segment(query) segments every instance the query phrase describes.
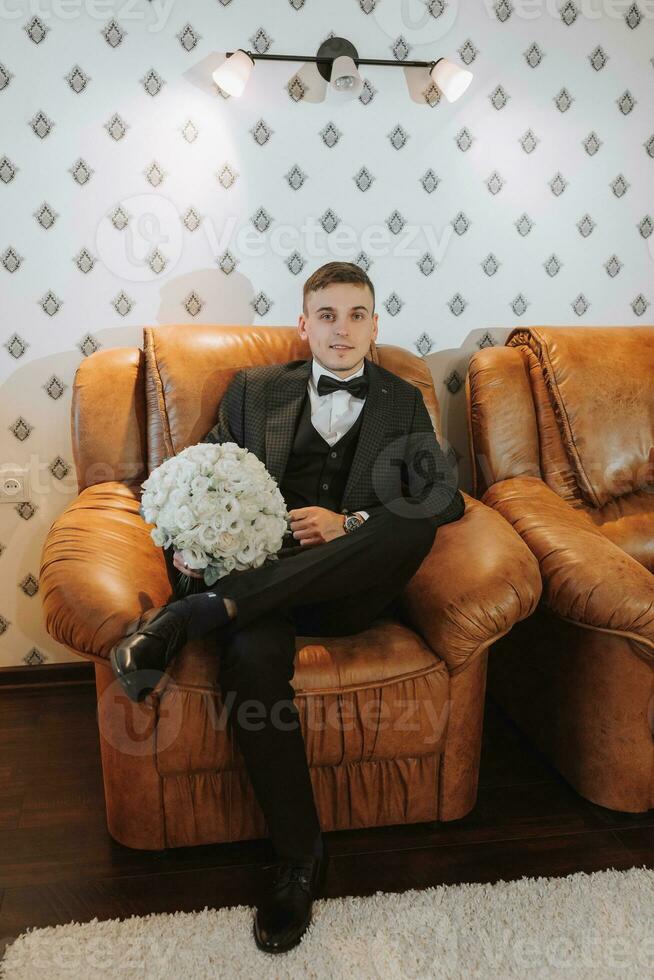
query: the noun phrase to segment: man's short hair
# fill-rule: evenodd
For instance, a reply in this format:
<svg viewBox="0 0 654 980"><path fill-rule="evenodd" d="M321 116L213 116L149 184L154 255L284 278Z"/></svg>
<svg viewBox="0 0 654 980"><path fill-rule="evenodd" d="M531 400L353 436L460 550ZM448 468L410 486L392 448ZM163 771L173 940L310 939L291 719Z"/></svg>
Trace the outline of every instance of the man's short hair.
<svg viewBox="0 0 654 980"><path fill-rule="evenodd" d="M323 288L333 283L350 283L367 285L371 291L373 302L372 312L374 313L375 301L375 293L373 284L364 269L354 263L338 261L334 261L325 264L314 271L304 284L303 291L303 311L306 316L307 308L307 297L309 293Z"/></svg>

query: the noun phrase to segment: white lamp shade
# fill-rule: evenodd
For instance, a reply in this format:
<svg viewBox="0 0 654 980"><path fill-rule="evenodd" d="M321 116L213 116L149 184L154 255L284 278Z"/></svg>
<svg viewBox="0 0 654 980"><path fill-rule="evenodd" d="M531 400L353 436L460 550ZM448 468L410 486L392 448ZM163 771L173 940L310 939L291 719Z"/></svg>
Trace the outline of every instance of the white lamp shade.
<svg viewBox="0 0 654 980"><path fill-rule="evenodd" d="M443 93L449 102L454 102L465 92L473 78L473 73L444 58L440 58L431 70L430 75L435 84Z"/></svg>
<svg viewBox="0 0 654 980"><path fill-rule="evenodd" d="M232 96L240 97L250 76L254 63L248 54L244 51L239 49L226 59L213 73L212 78L218 86Z"/></svg>
<svg viewBox="0 0 654 980"><path fill-rule="evenodd" d="M357 97L363 88L363 81L360 75L353 59L347 55L342 55L335 58L332 65L332 69L330 79L331 88L337 93L345 98L352 97Z"/></svg>

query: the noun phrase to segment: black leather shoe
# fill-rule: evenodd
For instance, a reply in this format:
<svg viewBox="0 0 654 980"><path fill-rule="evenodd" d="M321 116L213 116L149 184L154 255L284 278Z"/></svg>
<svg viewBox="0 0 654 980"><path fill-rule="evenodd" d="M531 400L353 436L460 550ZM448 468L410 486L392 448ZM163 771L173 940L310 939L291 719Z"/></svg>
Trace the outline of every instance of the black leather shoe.
<svg viewBox="0 0 654 980"><path fill-rule="evenodd" d="M168 665L187 640L187 618L172 612L168 606L150 608L137 619L128 624L125 635L110 651L110 661L114 674L131 700L142 701L158 682Z"/></svg>
<svg viewBox="0 0 654 980"><path fill-rule="evenodd" d="M281 953L289 950L299 943L311 921L312 901L322 888L328 859L326 855L322 858L305 861L282 861L276 866L276 874L270 892L256 910L253 929L256 945L260 950L271 953Z"/></svg>

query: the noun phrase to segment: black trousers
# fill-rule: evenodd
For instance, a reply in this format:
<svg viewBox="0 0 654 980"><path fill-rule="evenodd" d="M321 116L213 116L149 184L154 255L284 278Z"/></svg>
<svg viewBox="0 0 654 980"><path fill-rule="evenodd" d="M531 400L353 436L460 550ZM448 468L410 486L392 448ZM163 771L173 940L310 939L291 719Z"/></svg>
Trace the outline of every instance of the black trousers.
<svg viewBox="0 0 654 980"><path fill-rule="evenodd" d="M387 510L366 521L357 531L318 545L293 544L260 567L232 573L219 580L209 591L216 593L216 603L227 597L236 601L237 616L215 633L220 649L219 681L235 736L245 760L254 791L263 812L276 852L280 857L303 858L319 854L322 844L301 728L290 681L294 673L295 635L341 636L356 633L368 627L379 616L397 611L397 598L431 548L438 526L435 518L402 518Z"/></svg>

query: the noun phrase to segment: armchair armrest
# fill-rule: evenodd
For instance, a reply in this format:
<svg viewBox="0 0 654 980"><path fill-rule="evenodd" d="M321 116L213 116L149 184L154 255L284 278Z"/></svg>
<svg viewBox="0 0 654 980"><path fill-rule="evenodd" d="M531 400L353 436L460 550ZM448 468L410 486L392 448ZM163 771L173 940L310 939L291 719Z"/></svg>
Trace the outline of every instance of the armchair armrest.
<svg viewBox="0 0 654 980"><path fill-rule="evenodd" d="M43 545L39 578L43 620L48 633L75 653L97 662L106 662L112 646L123 633L126 624L152 605L162 605L170 598L171 586L162 550L154 544L150 535L152 525L146 524L139 512L140 485L106 482L85 488L51 525Z"/></svg>
<svg viewBox="0 0 654 980"><path fill-rule="evenodd" d="M419 632L437 655L446 662L451 674L465 668L477 651L481 651L510 630L515 623L529 616L535 610L541 595L541 581L537 561L521 539L497 512L462 491L466 506L464 514L459 520L439 527L431 550L401 594L401 609L409 624Z"/></svg>
<svg viewBox="0 0 654 980"><path fill-rule="evenodd" d="M515 529L538 560L543 582L543 598L546 605L563 618L576 624L622 634L637 642L639 656L651 663L654 656L654 577L651 572L603 534L583 510L574 508L537 477L516 477L493 484L485 493L482 499L501 514Z"/></svg>

